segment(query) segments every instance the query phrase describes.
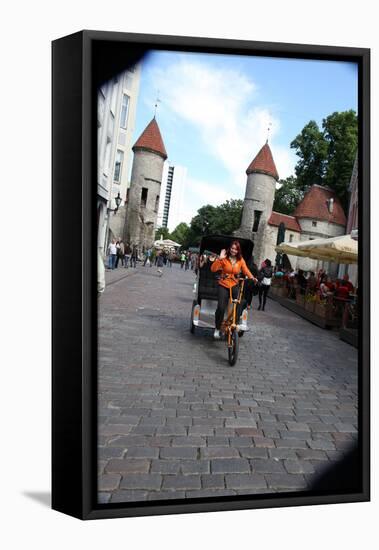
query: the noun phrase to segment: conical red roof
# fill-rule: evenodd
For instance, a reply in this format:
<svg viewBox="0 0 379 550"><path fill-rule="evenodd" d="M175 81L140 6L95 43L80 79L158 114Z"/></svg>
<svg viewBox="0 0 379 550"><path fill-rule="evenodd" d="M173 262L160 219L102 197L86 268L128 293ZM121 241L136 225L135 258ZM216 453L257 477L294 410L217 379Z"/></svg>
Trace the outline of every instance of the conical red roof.
<svg viewBox="0 0 379 550"><path fill-rule="evenodd" d="M261 173L269 175L273 177L278 181L279 177L273 158L271 150L267 142L261 149L251 163L247 169L246 174L248 175L252 173Z"/></svg>
<svg viewBox="0 0 379 550"><path fill-rule="evenodd" d="M329 188L318 185L313 185L305 195L301 202L297 206L293 215L298 219L301 218L311 218L318 220L326 221L344 226L346 225L346 217L341 204L334 192ZM334 199L332 212L329 211L328 202L332 198Z"/></svg>
<svg viewBox="0 0 379 550"><path fill-rule="evenodd" d="M137 140L132 149L134 151L137 149L144 149L159 154L165 161L167 158L167 154L160 131L157 123L155 117L154 117L145 129Z"/></svg>

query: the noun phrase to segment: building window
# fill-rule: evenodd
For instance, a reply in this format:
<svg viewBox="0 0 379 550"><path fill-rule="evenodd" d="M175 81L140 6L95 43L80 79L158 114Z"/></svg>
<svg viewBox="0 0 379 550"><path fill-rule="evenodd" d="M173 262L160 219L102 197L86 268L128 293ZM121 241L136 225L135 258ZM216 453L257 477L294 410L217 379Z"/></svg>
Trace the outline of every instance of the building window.
<svg viewBox="0 0 379 550"><path fill-rule="evenodd" d="M159 197L160 199L159 195L157 195L155 203L155 210L157 213L159 206Z"/></svg>
<svg viewBox="0 0 379 550"><path fill-rule="evenodd" d="M146 207L148 193L148 189L146 188L142 188L141 197L141 205L142 207Z"/></svg>
<svg viewBox="0 0 379 550"><path fill-rule="evenodd" d="M108 176L110 159L111 147L111 142L109 139L106 144L105 155L104 159L103 172L105 176Z"/></svg>
<svg viewBox="0 0 379 550"><path fill-rule="evenodd" d="M312 227L316 227L317 225L317 221L312 221Z"/></svg>
<svg viewBox="0 0 379 550"><path fill-rule="evenodd" d="M127 127L128 110L129 104L129 97L127 94L123 94L123 96L121 108L120 123L120 127L126 129Z"/></svg>
<svg viewBox="0 0 379 550"><path fill-rule="evenodd" d="M254 213L254 217L253 232L257 232L262 212L262 211L255 210Z"/></svg>
<svg viewBox="0 0 379 550"><path fill-rule="evenodd" d="M114 174L114 182L119 183L120 183L122 166L124 154L121 150L117 150L116 155L115 165Z"/></svg>
<svg viewBox="0 0 379 550"><path fill-rule="evenodd" d="M290 234L289 239L290 244L292 241L293 243L293 234Z"/></svg>

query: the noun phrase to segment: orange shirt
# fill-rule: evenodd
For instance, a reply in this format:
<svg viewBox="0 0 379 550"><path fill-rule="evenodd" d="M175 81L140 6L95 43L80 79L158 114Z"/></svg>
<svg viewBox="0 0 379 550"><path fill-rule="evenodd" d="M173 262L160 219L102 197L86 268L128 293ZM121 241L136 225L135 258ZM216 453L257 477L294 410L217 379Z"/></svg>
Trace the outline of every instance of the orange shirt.
<svg viewBox="0 0 379 550"><path fill-rule="evenodd" d="M219 285L229 288L235 286L238 282L238 274L242 271L243 275L247 276L250 279L254 278L251 273L247 267L245 261L241 256L241 259L236 261L234 265L231 262L229 258L221 259L223 260L217 259L212 263L211 268L212 272L222 271L221 277L226 276L228 277L224 278L219 279Z"/></svg>

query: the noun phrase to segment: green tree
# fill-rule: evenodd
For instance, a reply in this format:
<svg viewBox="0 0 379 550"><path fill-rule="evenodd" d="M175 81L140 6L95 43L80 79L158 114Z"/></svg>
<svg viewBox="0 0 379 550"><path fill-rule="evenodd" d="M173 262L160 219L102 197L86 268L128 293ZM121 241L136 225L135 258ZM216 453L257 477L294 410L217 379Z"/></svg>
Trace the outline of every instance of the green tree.
<svg viewBox="0 0 379 550"><path fill-rule="evenodd" d="M297 177L297 184L300 190L304 191L313 184L317 184L327 186L334 190L346 212L349 198L348 187L350 180L358 144L358 119L354 110L335 112L322 120L322 132L315 121L310 121L301 132L291 143L291 147L295 150L299 160L295 168L295 173Z"/></svg>
<svg viewBox="0 0 379 550"><path fill-rule="evenodd" d="M283 214L292 215L295 209L304 196L304 191L299 188L298 181L293 175L283 180L279 180L280 188L276 189L273 210Z"/></svg>
<svg viewBox="0 0 379 550"><path fill-rule="evenodd" d="M162 228L158 228L155 233L155 240L159 240L161 238L161 234L163 239L169 239L170 237L169 229L165 227L160 227Z"/></svg>
<svg viewBox="0 0 379 550"><path fill-rule="evenodd" d="M319 128L316 122L312 120L302 129L300 134L291 142L290 146L295 150L299 160L295 167L295 173L297 177L297 182L300 189L304 190L309 186L315 184L322 185L325 172L325 167L327 158L328 148L323 132Z"/></svg>
<svg viewBox="0 0 379 550"><path fill-rule="evenodd" d="M170 235L170 238L174 241L186 247L188 239L189 227L185 222L181 222L181 223L176 226L176 227Z"/></svg>
<svg viewBox="0 0 379 550"><path fill-rule="evenodd" d="M231 199L218 206L205 205L199 209L196 215L191 220L189 231L187 235L186 246L197 246L204 235L209 234L223 234L230 235L240 226L243 204L242 200Z"/></svg>
<svg viewBox="0 0 379 550"><path fill-rule="evenodd" d="M327 156L326 171L324 179L324 183L335 191L346 211L348 206L349 194L348 189L358 144L358 119L355 111L350 110L343 112L335 112L323 120L324 138L327 144Z"/></svg>
<svg viewBox="0 0 379 550"><path fill-rule="evenodd" d="M217 233L223 233L227 235L231 234L240 227L242 214L243 204L243 200L237 199L231 199L216 207L216 215L211 228L212 232Z"/></svg>

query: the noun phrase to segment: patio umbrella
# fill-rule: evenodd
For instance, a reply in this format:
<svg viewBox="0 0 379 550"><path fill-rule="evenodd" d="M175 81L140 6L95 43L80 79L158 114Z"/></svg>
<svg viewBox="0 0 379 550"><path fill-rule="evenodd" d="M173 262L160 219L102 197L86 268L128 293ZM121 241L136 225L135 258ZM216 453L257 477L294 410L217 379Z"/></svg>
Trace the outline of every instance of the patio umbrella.
<svg viewBox="0 0 379 550"><path fill-rule="evenodd" d="M310 258L345 264L356 264L358 261L358 242L349 235L344 235L344 236L322 239L317 239L300 242L298 246L299 251L303 252Z"/></svg>
<svg viewBox="0 0 379 550"><path fill-rule="evenodd" d="M276 246L275 249L278 253L294 256L308 257L307 256L306 252L303 251L298 248L299 243L294 243L282 242L282 243Z"/></svg>

